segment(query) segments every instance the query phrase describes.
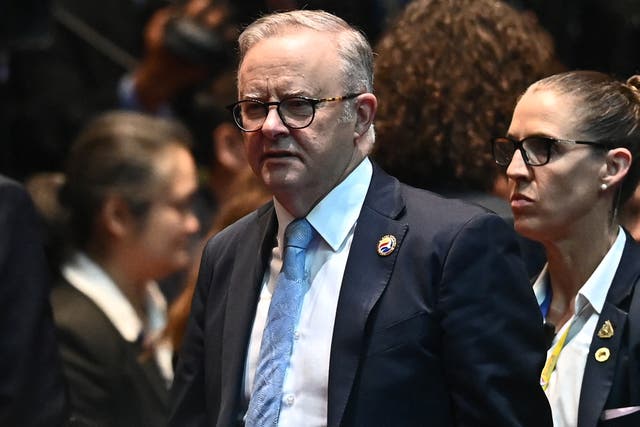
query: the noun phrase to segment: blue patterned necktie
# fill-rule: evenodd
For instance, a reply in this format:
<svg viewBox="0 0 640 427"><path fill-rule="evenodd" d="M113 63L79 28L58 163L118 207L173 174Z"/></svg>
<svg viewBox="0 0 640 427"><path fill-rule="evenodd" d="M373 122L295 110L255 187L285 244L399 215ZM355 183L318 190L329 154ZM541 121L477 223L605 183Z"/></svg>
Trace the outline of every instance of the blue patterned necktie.
<svg viewBox="0 0 640 427"><path fill-rule="evenodd" d="M306 250L313 237L313 228L306 219L302 218L290 222L285 232L285 243L282 268L276 280L276 285L269 308L266 324L263 334L253 388L245 422L247 427L277 426L281 406L283 381L292 351L294 331L297 325L304 296L309 286L304 270Z"/></svg>

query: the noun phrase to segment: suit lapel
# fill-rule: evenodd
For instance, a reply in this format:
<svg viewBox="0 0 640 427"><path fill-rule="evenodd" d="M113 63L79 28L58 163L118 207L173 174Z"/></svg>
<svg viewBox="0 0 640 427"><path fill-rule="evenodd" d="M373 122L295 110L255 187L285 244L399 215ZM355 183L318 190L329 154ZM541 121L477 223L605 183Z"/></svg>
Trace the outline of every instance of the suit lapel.
<svg viewBox="0 0 640 427"><path fill-rule="evenodd" d="M640 254L640 248L627 232L627 239L622 257L608 293L605 304L599 318L594 333L587 358L581 391L578 414L578 426L596 426L611 390L620 351L623 340L624 330L627 326L628 308L622 307L623 302L628 300L634 288L639 275L637 264ZM608 319L614 327L614 334L609 338L598 337L598 333L603 325ZM606 361L596 361L596 352L604 347L611 353Z"/></svg>
<svg viewBox="0 0 640 427"><path fill-rule="evenodd" d="M407 231L407 225L395 220L404 207L397 181L385 174L374 165L374 175L357 223L344 275L338 303L332 342L330 361L328 393L328 426L339 426L341 422L358 369L364 339L367 320L372 310L388 283L403 239ZM396 249L387 256L378 255L377 248L379 240L386 235L393 235L397 242Z"/></svg>
<svg viewBox="0 0 640 427"><path fill-rule="evenodd" d="M596 426L612 386L614 375L623 334L626 323L627 313L619 309L613 304L606 302L597 324L588 355L582 385L579 405L578 426ZM615 331L614 336L608 339L598 338L597 333L607 319L614 325ZM596 352L603 348L609 349L610 355L609 359L603 362L596 361Z"/></svg>
<svg viewBox="0 0 640 427"><path fill-rule="evenodd" d="M239 403L242 399L242 387L244 376L245 358L261 285L266 265L270 257L274 242L277 225L275 214L272 203L258 210L258 220L247 235L242 244L242 250L236 252L235 265L231 278L226 305L225 322L223 337L224 344L221 364L223 389L221 406L222 420L227 415L232 417L240 407ZM228 426L235 422L234 418L229 418ZM253 266L251 271L246 270Z"/></svg>

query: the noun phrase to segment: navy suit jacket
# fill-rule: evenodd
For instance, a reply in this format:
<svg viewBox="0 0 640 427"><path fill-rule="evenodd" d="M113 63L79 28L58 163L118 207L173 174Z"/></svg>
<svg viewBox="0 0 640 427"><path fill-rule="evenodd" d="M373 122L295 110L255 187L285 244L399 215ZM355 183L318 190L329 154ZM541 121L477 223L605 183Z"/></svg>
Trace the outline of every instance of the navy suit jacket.
<svg viewBox="0 0 640 427"><path fill-rule="evenodd" d="M609 409L640 406L640 293L635 293L640 281L640 246L627 232L627 239L621 260L610 288L594 334L587 359L580 397L578 415L578 427L640 427L640 411L629 415L605 421L599 420L603 411ZM598 332L607 319L614 326L614 335L609 338L598 338ZM604 347L610 350L610 357L604 362L596 361L595 352Z"/></svg>
<svg viewBox="0 0 640 427"><path fill-rule="evenodd" d="M162 427L167 425L168 393L166 384L152 355L145 354L140 343L132 343L125 340L101 309L89 298L61 277L52 292L52 303L64 373L68 385L70 405L73 413L74 426L85 427Z"/></svg>
<svg viewBox="0 0 640 427"><path fill-rule="evenodd" d="M328 426L474 426L551 426L550 410L538 382L545 352L541 316L519 255L513 232L499 217L480 208L403 185L374 166L372 181L357 223L339 297L332 342L328 390ZM241 424L246 402L243 396L243 373L250 333L263 277L275 240L277 221L272 204L268 204L215 236L205 248L191 314L174 384L171 426L228 426ZM397 248L384 258L376 250L379 239L389 233L397 238Z"/></svg>
<svg viewBox="0 0 640 427"><path fill-rule="evenodd" d="M2 370L0 377L0 426L49 426L53 427L63 425L67 418L66 396L49 300L50 285L49 270L38 226L38 221L33 204L26 190L16 182L0 175L0 366Z"/></svg>

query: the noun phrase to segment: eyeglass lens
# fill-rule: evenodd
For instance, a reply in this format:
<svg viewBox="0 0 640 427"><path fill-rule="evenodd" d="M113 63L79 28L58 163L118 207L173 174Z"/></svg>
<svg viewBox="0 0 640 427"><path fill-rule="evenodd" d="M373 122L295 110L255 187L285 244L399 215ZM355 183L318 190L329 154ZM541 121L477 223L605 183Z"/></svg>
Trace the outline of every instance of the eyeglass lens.
<svg viewBox="0 0 640 427"><path fill-rule="evenodd" d="M530 137L523 140L519 143L508 138L496 138L493 142L494 156L496 163L502 166L508 166L512 159L516 149L521 148L524 153L524 162L533 166L542 165L548 162L552 141L546 138L534 137Z"/></svg>
<svg viewBox="0 0 640 427"><path fill-rule="evenodd" d="M313 119L314 115L314 107L311 101L303 98L294 97L283 100L277 105L277 112L284 124L290 128L296 129L305 127L309 125ZM241 128L247 131L252 131L260 129L267 117L269 110L269 104L264 103L252 100L246 100L237 104L234 108L233 113L236 121Z"/></svg>

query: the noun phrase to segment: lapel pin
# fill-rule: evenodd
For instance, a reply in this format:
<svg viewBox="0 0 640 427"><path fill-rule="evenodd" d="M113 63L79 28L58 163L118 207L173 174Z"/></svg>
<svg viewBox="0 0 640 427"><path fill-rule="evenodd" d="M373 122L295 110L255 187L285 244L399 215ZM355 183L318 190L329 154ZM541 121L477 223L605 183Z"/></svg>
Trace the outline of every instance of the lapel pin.
<svg viewBox="0 0 640 427"><path fill-rule="evenodd" d="M379 241L377 247L377 251L378 255L383 256L387 256L391 254L395 250L397 241L394 235L384 235Z"/></svg>
<svg viewBox="0 0 640 427"><path fill-rule="evenodd" d="M600 338L605 339L611 338L614 334L614 329L612 324L610 320L606 320L596 335Z"/></svg>
<svg viewBox="0 0 640 427"><path fill-rule="evenodd" d="M610 356L610 351L607 347L602 347L595 351L595 359L599 362L604 362L608 360Z"/></svg>

